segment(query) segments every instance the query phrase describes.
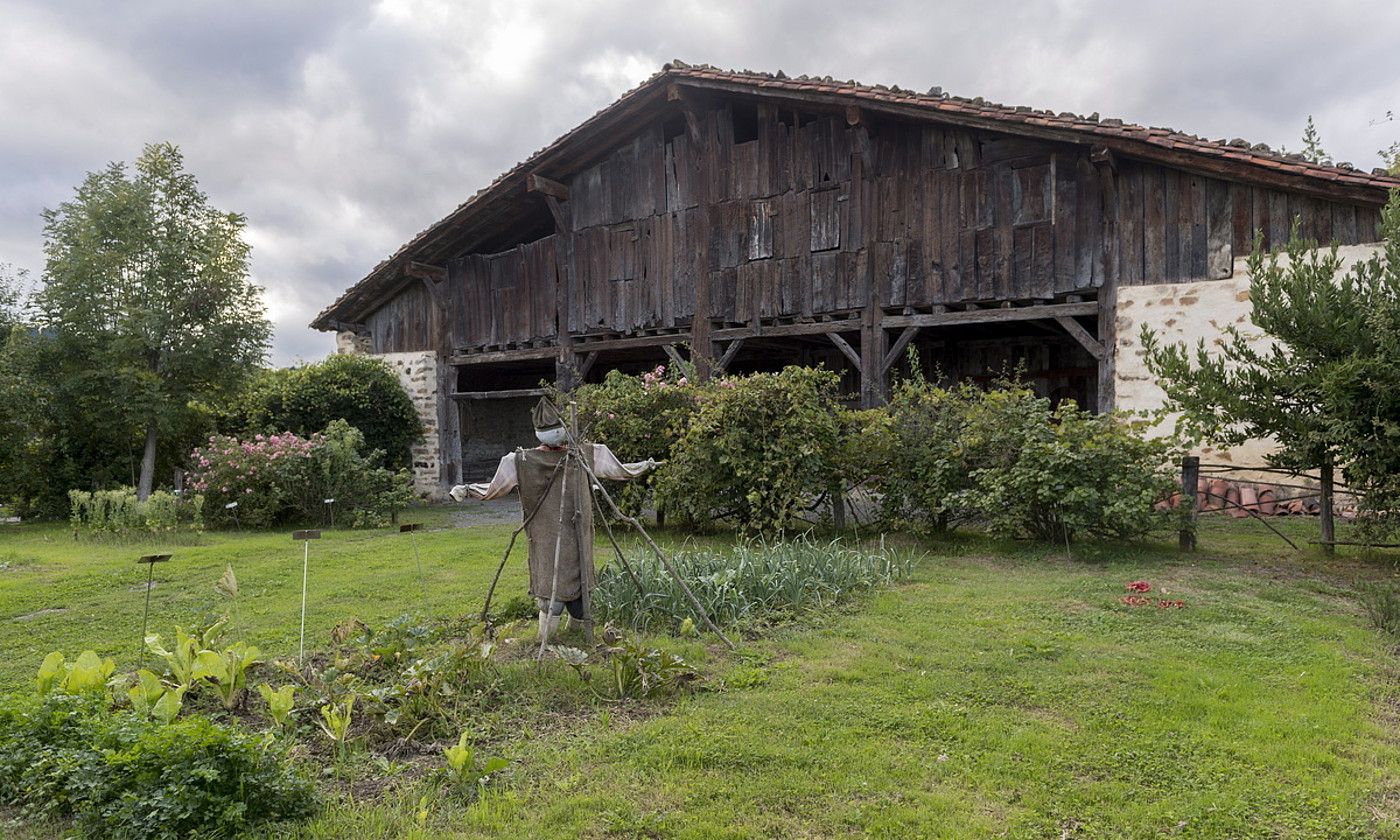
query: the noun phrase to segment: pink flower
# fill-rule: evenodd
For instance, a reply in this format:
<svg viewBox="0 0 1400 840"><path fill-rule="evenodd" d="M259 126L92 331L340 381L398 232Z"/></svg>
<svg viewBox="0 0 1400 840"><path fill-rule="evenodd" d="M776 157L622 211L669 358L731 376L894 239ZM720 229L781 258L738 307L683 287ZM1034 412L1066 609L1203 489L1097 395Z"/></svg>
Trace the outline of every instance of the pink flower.
<svg viewBox="0 0 1400 840"><path fill-rule="evenodd" d="M1126 587L1129 591L1140 592L1147 592L1151 590L1151 586L1150 583L1144 580L1139 580L1128 583Z"/></svg>

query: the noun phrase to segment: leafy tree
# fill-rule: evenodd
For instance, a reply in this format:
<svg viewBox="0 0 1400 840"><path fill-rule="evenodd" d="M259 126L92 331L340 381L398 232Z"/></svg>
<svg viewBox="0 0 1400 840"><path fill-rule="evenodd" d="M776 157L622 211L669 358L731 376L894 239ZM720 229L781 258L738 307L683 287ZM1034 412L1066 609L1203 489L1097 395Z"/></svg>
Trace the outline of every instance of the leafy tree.
<svg viewBox="0 0 1400 840"><path fill-rule="evenodd" d="M245 435L290 432L305 436L320 431L333 421L342 419L361 432L369 450L378 450L375 461L394 470L409 465L412 445L422 437L422 421L394 371L381 359L339 353L324 360L297 368L266 370L257 375L224 410L219 424L226 432Z"/></svg>
<svg viewBox="0 0 1400 840"><path fill-rule="evenodd" d="M151 492L160 438L188 422L188 403L232 389L264 361L270 330L258 288L248 278L249 247L243 238L244 216L217 211L184 168L180 151L168 143L147 146L131 171L120 162L88 175L71 200L45 212L45 287L36 297L39 324L53 339L56 373L110 397L103 414L90 414L85 422L133 426L144 440L137 494L143 500Z"/></svg>
<svg viewBox="0 0 1400 840"><path fill-rule="evenodd" d="M1265 255L1257 248L1249 260L1253 322L1268 340L1257 345L1231 325L1217 348L1208 348L1203 340L1192 350L1183 345L1162 345L1147 326L1141 331L1147 365L1168 395L1168 407L1182 412L1185 426L1212 440L1231 446L1253 438L1272 438L1279 446L1269 459L1277 466L1300 471L1319 468L1327 479L1335 465L1380 470L1400 467L1400 407L1387 389L1400 382L1400 206L1400 195L1395 195L1383 215L1385 246L1382 253L1341 273L1342 261L1335 246L1327 250L1293 236L1282 254Z"/></svg>

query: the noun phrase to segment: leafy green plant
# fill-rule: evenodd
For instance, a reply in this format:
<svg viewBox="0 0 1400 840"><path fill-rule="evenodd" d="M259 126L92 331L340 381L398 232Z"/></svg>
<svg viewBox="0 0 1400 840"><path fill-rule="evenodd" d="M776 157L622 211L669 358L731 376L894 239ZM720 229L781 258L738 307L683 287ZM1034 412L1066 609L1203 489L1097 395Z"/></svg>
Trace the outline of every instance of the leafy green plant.
<svg viewBox="0 0 1400 840"><path fill-rule="evenodd" d="M196 673L200 654L212 648L222 634L226 621L219 619L207 625L188 630L182 627L176 627L174 643L167 649L162 642L159 634L149 634L145 639L146 648L165 662L168 674L178 688L188 690L200 676Z"/></svg>
<svg viewBox="0 0 1400 840"><path fill-rule="evenodd" d="M152 672L142 668L137 674L137 684L128 689L127 695L133 710L138 714L153 718L163 723L169 723L178 717L182 707L185 687L168 687Z"/></svg>
<svg viewBox="0 0 1400 840"><path fill-rule="evenodd" d="M176 838L232 835L273 822L310 816L316 805L313 787L278 748L265 746L260 737L195 716L165 723L130 712L110 712L105 700L54 694L39 699L11 698L0 700L0 803L18 808L26 818L74 818L86 836L120 838Z"/></svg>
<svg viewBox="0 0 1400 840"><path fill-rule="evenodd" d="M245 690L247 673L251 667L261 662L261 652L257 647L238 642L221 651L205 650L197 654L193 672L193 678L206 680L214 686L227 710L237 708Z"/></svg>
<svg viewBox="0 0 1400 840"><path fill-rule="evenodd" d="M75 661L68 663L61 652L50 652L42 662L37 677L37 686L40 694L48 694L56 691L63 694L80 695L106 691L108 682L115 670L115 664L112 659L99 657L94 651L89 650L81 653Z"/></svg>
<svg viewBox="0 0 1400 840"><path fill-rule="evenodd" d="M274 690L270 685L264 683L258 685L258 690L267 705L269 714L278 730L285 730L295 707L294 697L296 689L295 684L288 684Z"/></svg>
<svg viewBox="0 0 1400 840"><path fill-rule="evenodd" d="M353 710L358 695L351 693L340 703L325 704L320 707L321 720L317 724L334 745L337 763L343 761L348 751L349 734L353 719Z"/></svg>
<svg viewBox="0 0 1400 840"><path fill-rule="evenodd" d="M458 791L469 796L475 796L488 785L492 777L508 766L509 762L500 757L479 757L469 742L469 732L462 732L456 744L443 750L447 766L447 778Z"/></svg>
<svg viewBox="0 0 1400 840"><path fill-rule="evenodd" d="M97 538L114 538L119 540L156 536L168 538L180 532L197 532L202 529L202 497L183 498L164 491L153 492L144 502L140 500L135 490L131 488L91 491L69 490L70 512L69 520L76 534Z"/></svg>
<svg viewBox="0 0 1400 840"><path fill-rule="evenodd" d="M634 639L624 639L603 651L610 674L604 682L596 682L588 666L592 657L587 653L575 648L551 645L551 650L564 662L571 667L599 698L614 701L637 699L651 699L671 693L697 674L680 656L644 645Z"/></svg>

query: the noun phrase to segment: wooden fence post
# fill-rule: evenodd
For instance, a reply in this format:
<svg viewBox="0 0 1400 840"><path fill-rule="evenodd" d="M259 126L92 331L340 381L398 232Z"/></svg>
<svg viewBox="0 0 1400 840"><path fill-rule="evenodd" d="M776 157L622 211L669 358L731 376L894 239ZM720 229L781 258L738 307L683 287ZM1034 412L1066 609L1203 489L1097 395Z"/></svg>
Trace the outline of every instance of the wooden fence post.
<svg viewBox="0 0 1400 840"><path fill-rule="evenodd" d="M1181 504L1185 506L1185 518L1179 533L1179 546L1182 551L1195 551L1197 546L1196 525L1198 509L1200 460L1198 456L1184 456L1182 460L1181 487Z"/></svg>
<svg viewBox="0 0 1400 840"><path fill-rule="evenodd" d="M1335 555L1334 502L1333 492L1334 486L1334 469L1330 459L1319 468L1320 484L1320 500L1321 504L1320 517L1322 549L1326 555Z"/></svg>
<svg viewBox="0 0 1400 840"><path fill-rule="evenodd" d="M838 480L830 485L829 495L831 500L831 510L833 527L839 531L844 531L846 527L846 507L842 483Z"/></svg>

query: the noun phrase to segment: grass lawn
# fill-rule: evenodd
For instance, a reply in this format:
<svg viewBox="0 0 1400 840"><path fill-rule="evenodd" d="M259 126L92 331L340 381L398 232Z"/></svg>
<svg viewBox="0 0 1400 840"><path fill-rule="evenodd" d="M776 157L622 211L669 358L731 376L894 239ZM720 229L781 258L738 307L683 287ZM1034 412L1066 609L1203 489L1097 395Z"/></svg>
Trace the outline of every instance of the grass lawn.
<svg viewBox="0 0 1400 840"><path fill-rule="evenodd" d="M1390 561L1296 554L1253 522L1213 520L1203 526L1201 553L1187 556L1170 547L1076 546L1072 561L1059 549L997 543L974 537L919 546L929 553L911 582L747 641L734 655L702 642L666 642L706 674L700 691L670 703L609 707L600 703L560 716L538 702L551 685L577 694L576 678L564 668L513 663L523 699L533 710L516 736L495 744L512 763L505 782L473 805L456 804L408 781L371 799L337 802L296 834L307 837L1131 837L1400 837L1400 742L1395 729L1396 678L1392 641L1370 627L1349 590L1355 578L1389 575ZM145 572L132 561L147 549L75 544L61 527L0 529L0 690L26 690L44 653L90 647L131 665L139 632ZM212 584L231 562L243 589L230 631L274 654L296 654L301 554L287 535L210 535L158 568L151 629L167 633L171 623L220 603ZM408 536L383 532L331 532L313 546L308 640L322 646L331 627L352 614L374 625L423 605ZM453 616L479 609L509 527L424 531L419 538L431 612ZM1124 583L1150 580L1154 596L1185 600L1185 609L1124 606ZM500 590L508 596L524 590L523 559L508 569ZM430 509L417 518L445 525L449 513ZM1309 523L1287 521L1283 526L1305 539Z"/></svg>

